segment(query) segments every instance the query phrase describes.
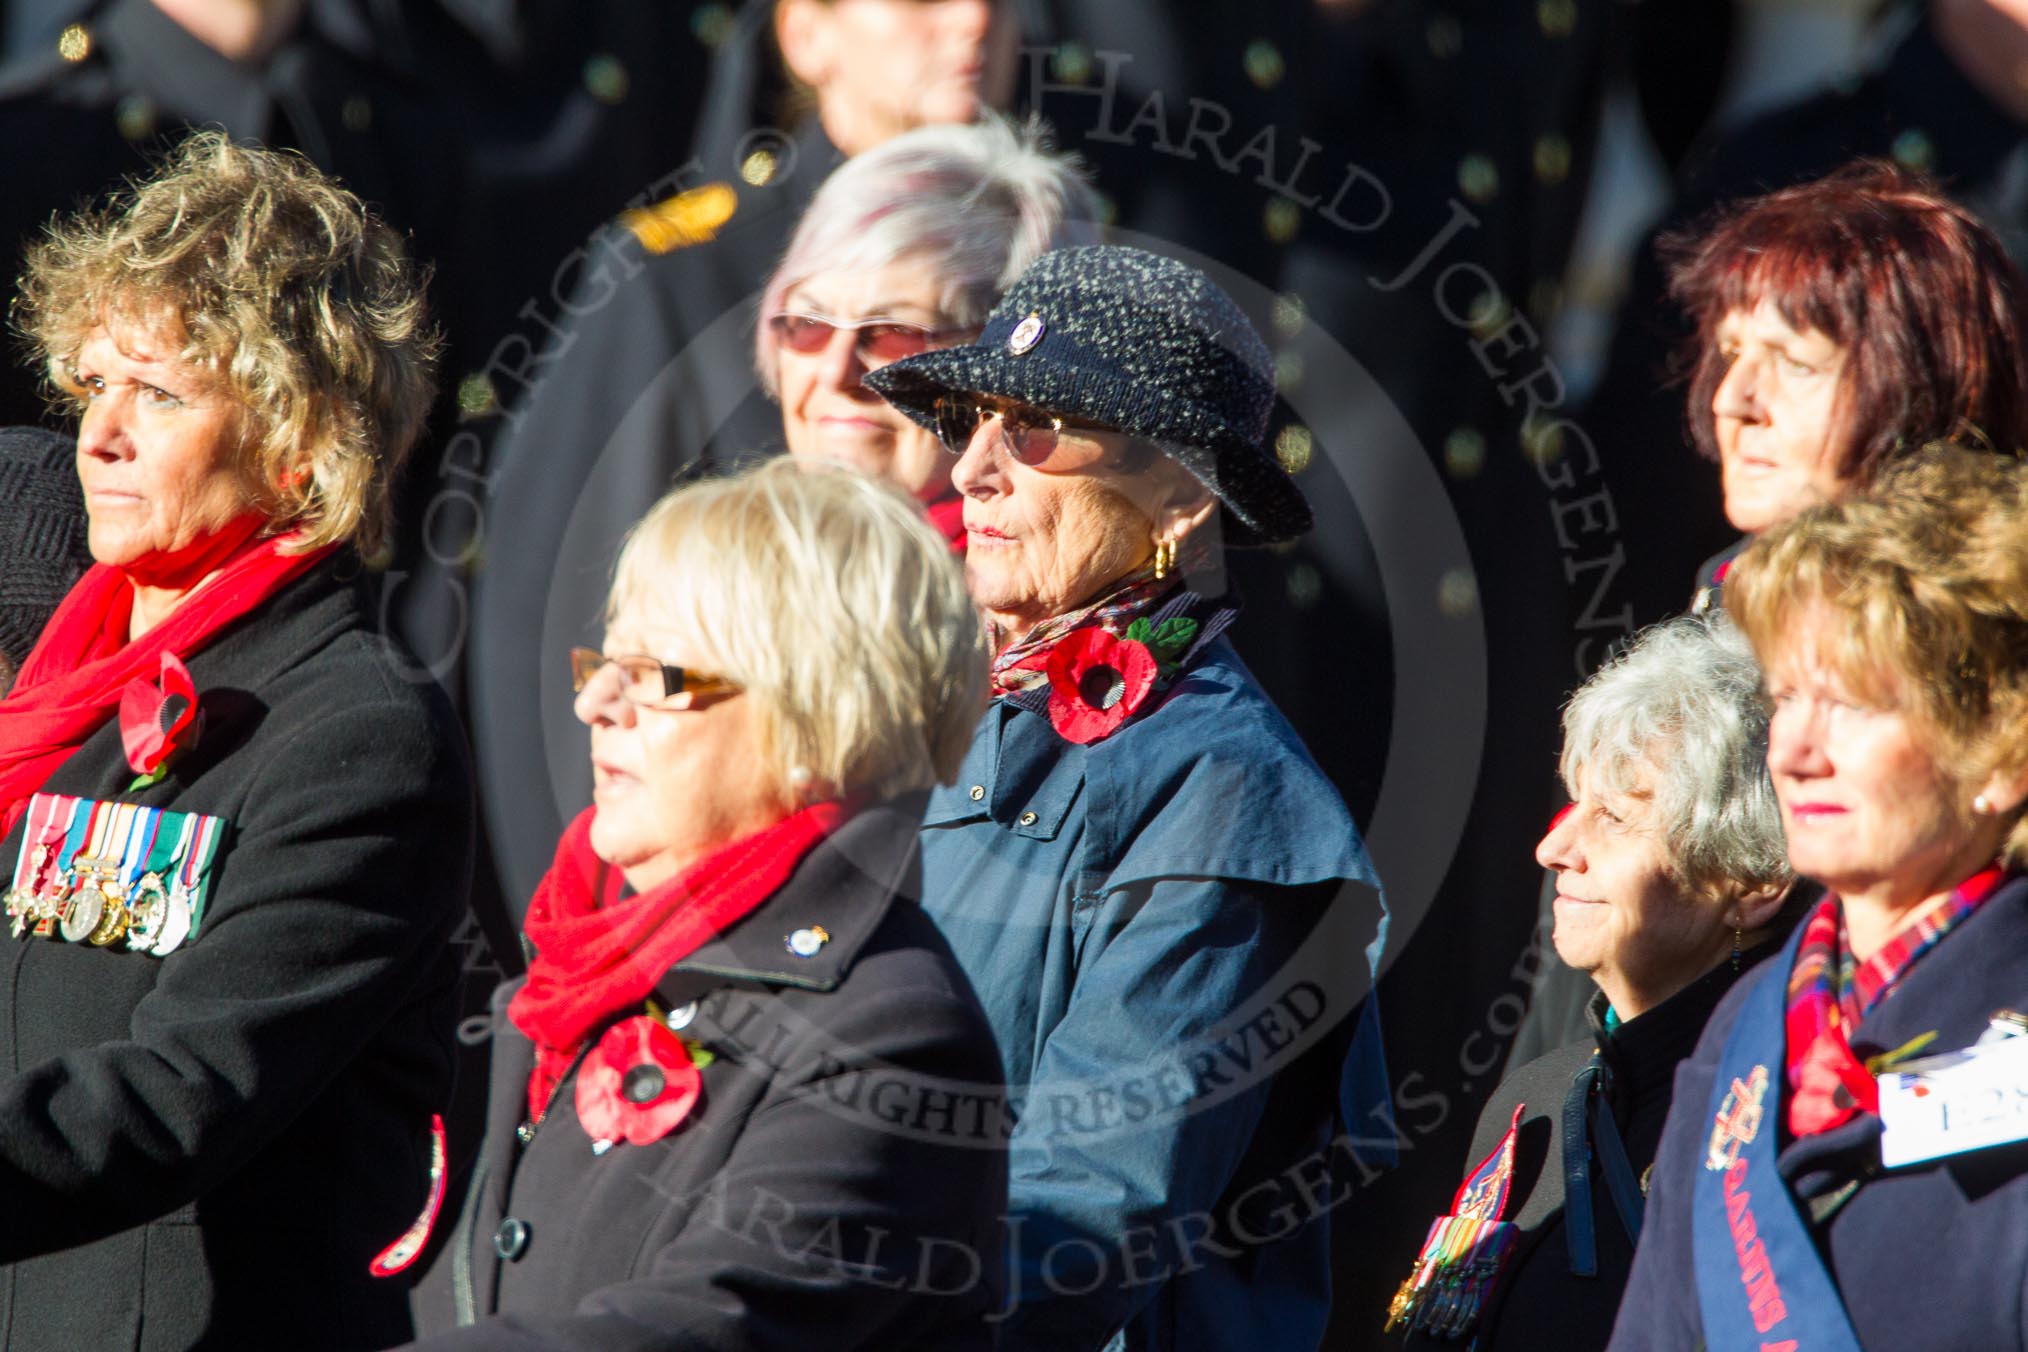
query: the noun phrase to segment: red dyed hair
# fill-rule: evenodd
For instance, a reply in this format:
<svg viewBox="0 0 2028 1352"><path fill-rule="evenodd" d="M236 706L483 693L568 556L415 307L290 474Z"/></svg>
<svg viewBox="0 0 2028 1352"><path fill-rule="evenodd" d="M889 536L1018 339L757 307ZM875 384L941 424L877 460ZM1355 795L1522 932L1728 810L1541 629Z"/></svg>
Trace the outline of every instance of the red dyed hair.
<svg viewBox="0 0 2028 1352"><path fill-rule="evenodd" d="M1714 336L1724 316L1769 300L1792 329L1820 331L1848 352L1840 399L1845 431L1837 468L1848 482L1864 486L1886 463L1931 441L1954 439L2012 455L2028 447L2028 354L2024 354L2024 280L1990 230L1928 182L1886 161L1861 161L1822 179L1732 205L1700 230L1662 242L1670 267L1670 292L1697 325L1682 362L1689 375L1688 425L1701 455L1717 459L1712 401L1729 365Z"/></svg>

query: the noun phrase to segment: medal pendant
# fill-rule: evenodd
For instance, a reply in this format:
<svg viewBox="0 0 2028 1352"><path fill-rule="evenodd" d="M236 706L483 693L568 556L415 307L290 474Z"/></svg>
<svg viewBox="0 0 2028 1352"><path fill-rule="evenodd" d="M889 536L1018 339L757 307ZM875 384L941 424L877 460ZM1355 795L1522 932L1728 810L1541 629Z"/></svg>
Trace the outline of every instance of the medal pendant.
<svg viewBox="0 0 2028 1352"><path fill-rule="evenodd" d="M191 909L187 891L180 887L172 887L167 895L159 934L149 951L156 956L166 956L180 946L189 936L191 925Z"/></svg>
<svg viewBox="0 0 2028 1352"><path fill-rule="evenodd" d="M63 938L69 942L78 943L86 941L104 918L105 896L98 887L88 885L74 891L58 922L58 927Z"/></svg>
<svg viewBox="0 0 2028 1352"><path fill-rule="evenodd" d="M130 951L151 951L158 939L167 908L167 890L158 874L148 873L139 880L129 898L127 907L129 914L125 938Z"/></svg>
<svg viewBox="0 0 2028 1352"><path fill-rule="evenodd" d="M124 895L115 883L102 884L103 914L99 922L86 937L92 946L106 947L125 935L130 923L131 914L125 902Z"/></svg>
<svg viewBox="0 0 2028 1352"><path fill-rule="evenodd" d="M33 934L38 937L49 937L54 934L56 927L68 910L74 887L73 880L67 875L59 875L51 887L40 894L28 914L33 923Z"/></svg>

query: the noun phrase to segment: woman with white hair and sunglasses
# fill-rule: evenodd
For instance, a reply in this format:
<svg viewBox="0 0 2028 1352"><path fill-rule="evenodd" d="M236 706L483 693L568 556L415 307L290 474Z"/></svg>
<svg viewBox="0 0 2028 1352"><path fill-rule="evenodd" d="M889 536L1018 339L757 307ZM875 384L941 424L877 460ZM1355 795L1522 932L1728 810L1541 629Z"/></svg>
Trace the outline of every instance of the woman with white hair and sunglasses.
<svg viewBox="0 0 2028 1352"><path fill-rule="evenodd" d="M845 163L819 189L763 293L755 356L760 380L781 404L786 448L801 461L838 461L894 483L920 500L956 550L964 546L961 500L951 485L951 462L934 433L912 421L862 382L866 374L902 357L971 340L1003 291L1045 250L1095 241L1096 198L1071 157L1050 152L1038 127L992 117L973 125L929 126L907 133Z"/></svg>

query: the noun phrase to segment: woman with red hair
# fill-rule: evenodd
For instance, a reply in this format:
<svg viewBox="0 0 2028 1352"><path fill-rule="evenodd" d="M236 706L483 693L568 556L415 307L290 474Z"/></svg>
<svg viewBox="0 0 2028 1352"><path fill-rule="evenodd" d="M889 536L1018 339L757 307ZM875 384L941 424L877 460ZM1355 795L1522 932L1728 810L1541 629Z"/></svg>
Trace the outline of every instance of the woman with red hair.
<svg viewBox="0 0 2028 1352"><path fill-rule="evenodd" d="M1736 529L1754 536L1817 503L1836 501L1868 486L1885 465L1929 442L1949 439L2013 455L2028 445L2028 360L2024 356L2024 281L1988 227L1928 183L1888 163L1867 160L1827 177L1732 206L1703 231L1671 241L1671 295L1690 312L1697 331L1687 354L1689 431L1701 453L1720 464L1726 517ZM1698 596L1701 609L1743 542L1706 564Z"/></svg>

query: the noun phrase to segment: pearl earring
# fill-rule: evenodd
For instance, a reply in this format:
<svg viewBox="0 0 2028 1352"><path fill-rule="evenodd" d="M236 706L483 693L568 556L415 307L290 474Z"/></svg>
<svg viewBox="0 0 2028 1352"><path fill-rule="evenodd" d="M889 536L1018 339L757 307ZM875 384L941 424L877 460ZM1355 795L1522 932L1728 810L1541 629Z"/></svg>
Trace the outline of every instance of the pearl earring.
<svg viewBox="0 0 2028 1352"><path fill-rule="evenodd" d="M1982 816L1991 815L1993 811L1992 803L1984 793L1978 793L1972 801L1972 808L1975 813Z"/></svg>

